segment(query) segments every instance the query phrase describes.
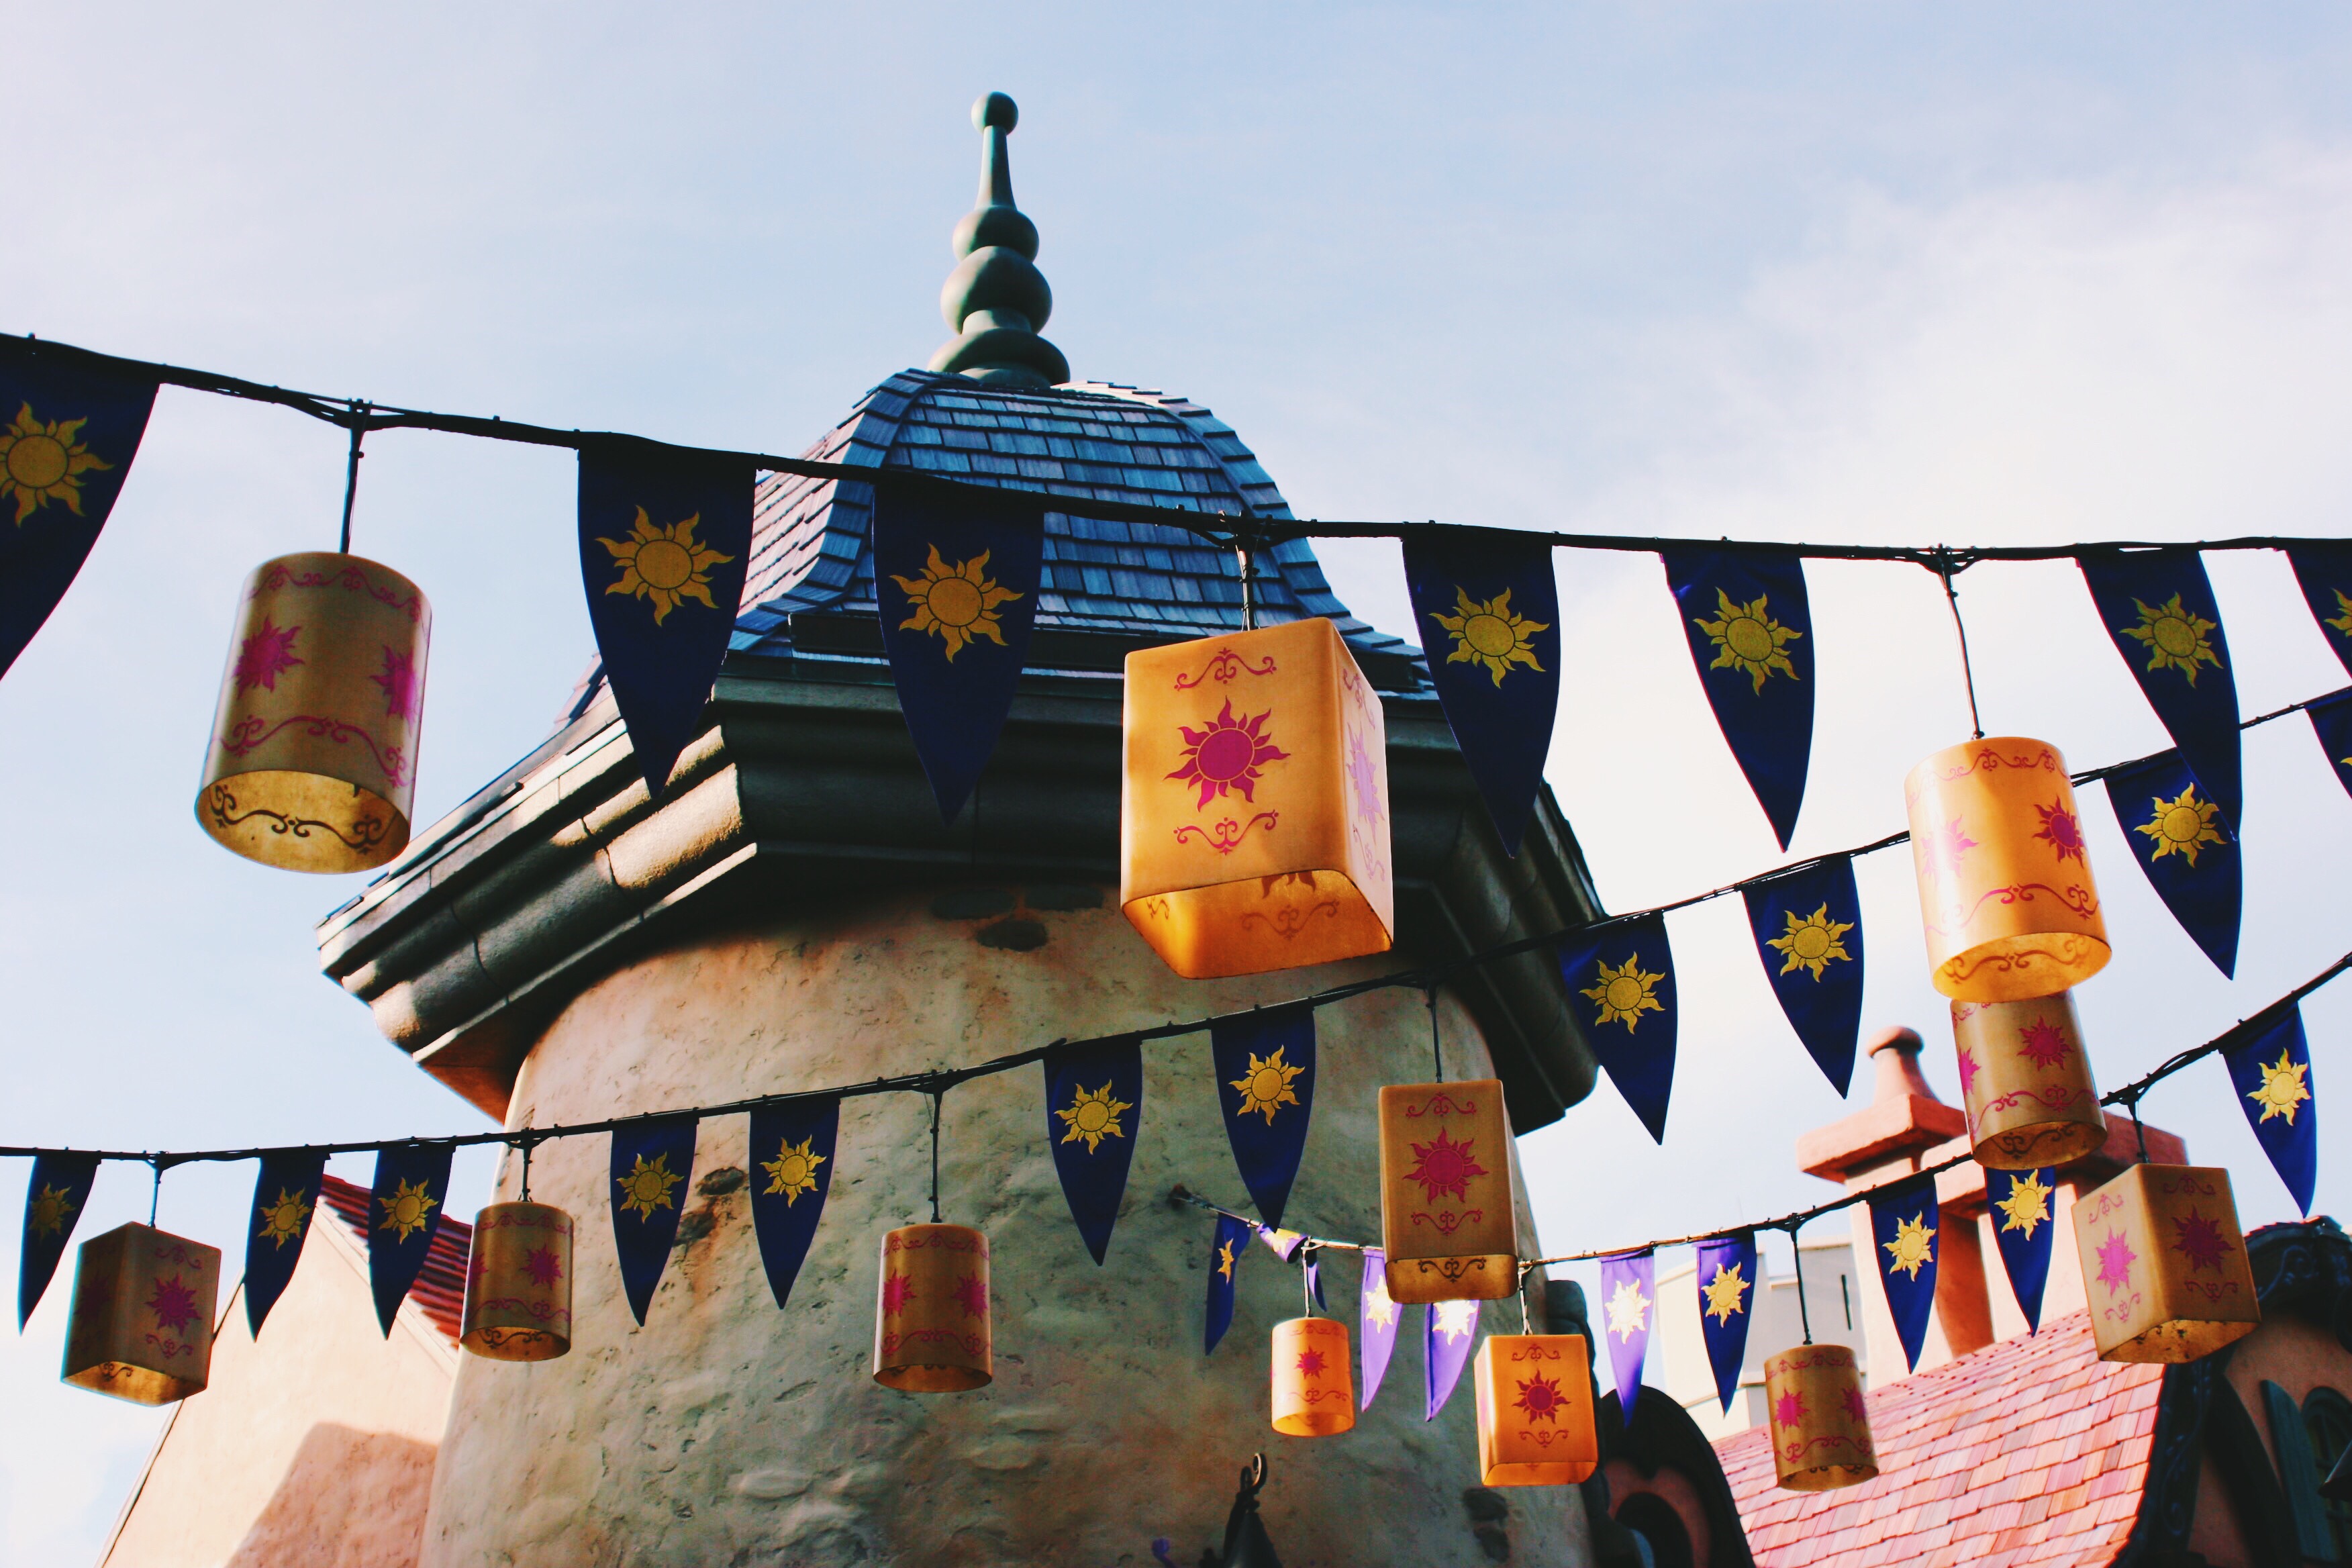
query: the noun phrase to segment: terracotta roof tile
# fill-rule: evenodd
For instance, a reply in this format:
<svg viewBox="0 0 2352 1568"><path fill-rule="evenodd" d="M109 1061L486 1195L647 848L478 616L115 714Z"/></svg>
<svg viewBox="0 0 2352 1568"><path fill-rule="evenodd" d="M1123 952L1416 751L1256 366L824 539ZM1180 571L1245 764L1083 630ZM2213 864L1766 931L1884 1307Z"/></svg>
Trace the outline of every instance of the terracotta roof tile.
<svg viewBox="0 0 2352 1568"><path fill-rule="evenodd" d="M457 1344L462 1328L464 1290L470 1249L471 1226L445 1216L436 1229L424 1266L407 1296L453 1347ZM365 1248L368 1243L369 1190L330 1174L325 1177L320 1196Z"/></svg>

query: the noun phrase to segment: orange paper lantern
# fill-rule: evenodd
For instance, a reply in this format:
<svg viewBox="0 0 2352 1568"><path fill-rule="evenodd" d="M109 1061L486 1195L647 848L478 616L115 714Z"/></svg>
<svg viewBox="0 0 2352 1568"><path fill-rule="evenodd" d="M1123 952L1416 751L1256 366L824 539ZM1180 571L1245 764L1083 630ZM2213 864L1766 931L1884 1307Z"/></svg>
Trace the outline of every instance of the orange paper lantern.
<svg viewBox="0 0 2352 1568"><path fill-rule="evenodd" d="M1952 1002L1951 1014L1967 1122L1976 1161L1988 1169L2018 1171L2061 1165L2104 1146L2107 1131L2070 992L2029 1000L1987 1003Z"/></svg>
<svg viewBox="0 0 2352 1568"><path fill-rule="evenodd" d="M485 1359L530 1363L560 1357L571 1348L573 1220L565 1211L551 1205L525 1201L490 1205L477 1213L469 1258L460 1345Z"/></svg>
<svg viewBox="0 0 2352 1568"><path fill-rule="evenodd" d="M2140 1163L2077 1200L2072 1213L2098 1356L2111 1362L2178 1363L2198 1359L2253 1331L2261 1321L2257 1295L2226 1169Z"/></svg>
<svg viewBox="0 0 2352 1568"><path fill-rule="evenodd" d="M1518 1288L1514 1194L1511 1177L1512 1134L1499 1079L1384 1086L1379 1100L1383 1242L1389 1293L1399 1303L1503 1299Z"/></svg>
<svg viewBox="0 0 2352 1568"><path fill-rule="evenodd" d="M2111 954L2071 784L2056 747L2020 736L1974 740L1932 754L1912 770L1906 783L1906 808L1934 985L1946 996L1974 1003L2047 996L2079 984L2104 968Z"/></svg>
<svg viewBox="0 0 2352 1568"><path fill-rule="evenodd" d="M1480 1343L1473 1364L1482 1483L1490 1487L1569 1485L1592 1475L1599 1459L1588 1342L1580 1335L1492 1335Z"/></svg>
<svg viewBox="0 0 2352 1568"><path fill-rule="evenodd" d="M1276 1430L1289 1436L1321 1436L1344 1433L1355 1426L1356 1415L1349 1331L1339 1320L1309 1316L1277 1323L1271 1337L1272 1424Z"/></svg>
<svg viewBox="0 0 2352 1568"><path fill-rule="evenodd" d="M1867 1409L1853 1351L1836 1344L1801 1344L1769 1357L1764 1363L1765 1388L1778 1483L1782 1489L1803 1492L1823 1491L1858 1484L1878 1475Z"/></svg>
<svg viewBox="0 0 2352 1568"><path fill-rule="evenodd" d="M61 1378L68 1384L152 1406L182 1399L206 1387L215 1318L221 1253L214 1247L132 1222L83 1243L79 1251Z"/></svg>
<svg viewBox="0 0 2352 1568"><path fill-rule="evenodd" d="M1388 951L1393 924L1384 721L1380 702L1328 619L1313 618L1131 653L1126 658L1120 898L1124 913L1171 969L1189 979L1244 974L1316 964Z"/></svg>
<svg viewBox="0 0 2352 1568"><path fill-rule="evenodd" d="M931 1223L893 1229L883 1238L877 1321L874 1381L902 1391L925 1393L969 1391L992 1382L990 1257L987 1237L975 1228Z"/></svg>

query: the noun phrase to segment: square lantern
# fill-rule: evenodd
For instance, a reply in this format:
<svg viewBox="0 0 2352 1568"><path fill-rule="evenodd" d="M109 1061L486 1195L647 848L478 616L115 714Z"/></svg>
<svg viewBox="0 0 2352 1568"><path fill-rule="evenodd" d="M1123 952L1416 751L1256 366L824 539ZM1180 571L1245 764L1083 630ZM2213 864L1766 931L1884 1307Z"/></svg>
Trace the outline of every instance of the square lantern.
<svg viewBox="0 0 2352 1568"><path fill-rule="evenodd" d="M1491 1487L1577 1484L1593 1474L1599 1460L1588 1342L1581 1335L1491 1335L1480 1343L1473 1365L1482 1484Z"/></svg>
<svg viewBox="0 0 2352 1568"><path fill-rule="evenodd" d="M2175 1363L2194 1361L2252 1332L2260 1323L2258 1299L2226 1169L2221 1168L2139 1163L2076 1201L2073 1208L2077 1247L2099 1357L2112 1362Z"/></svg>
<svg viewBox="0 0 2352 1568"><path fill-rule="evenodd" d="M1120 896L1123 913L1172 971L1191 979L1297 968L1388 951L1394 921L1382 707L1330 620L1319 617L1135 652L1126 658Z"/></svg>
<svg viewBox="0 0 2352 1568"><path fill-rule="evenodd" d="M63 1382L150 1406L178 1401L207 1386L221 1260L219 1249L132 1222L85 1242L79 1250L62 1373Z"/></svg>
<svg viewBox="0 0 2352 1568"><path fill-rule="evenodd" d="M1518 1289L1511 1131L1499 1079L1383 1086L1379 1101L1383 1243L1389 1292L1400 1303L1506 1299Z"/></svg>

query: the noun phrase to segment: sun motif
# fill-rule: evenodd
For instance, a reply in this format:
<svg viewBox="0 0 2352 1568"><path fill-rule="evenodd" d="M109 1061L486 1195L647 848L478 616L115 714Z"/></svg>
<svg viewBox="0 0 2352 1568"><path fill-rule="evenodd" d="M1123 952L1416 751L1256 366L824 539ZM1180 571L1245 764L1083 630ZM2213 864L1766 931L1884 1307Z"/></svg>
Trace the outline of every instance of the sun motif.
<svg viewBox="0 0 2352 1568"><path fill-rule="evenodd" d="M1467 1202L1467 1184L1472 1179L1490 1173L1475 1160L1475 1139L1452 1140L1441 1130L1430 1143L1411 1143L1416 1162L1405 1177L1422 1187L1425 1201L1434 1203L1441 1194L1450 1195L1457 1202Z"/></svg>
<svg viewBox="0 0 2352 1568"><path fill-rule="evenodd" d="M1540 671L1542 668L1532 650L1531 635L1549 628L1548 623L1535 623L1514 613L1509 606L1511 591L1507 589L1487 602L1474 601L1458 584L1456 614L1432 613L1430 618L1453 637L1454 647L1445 663L1465 662L1487 671L1498 688L1515 665Z"/></svg>
<svg viewBox="0 0 2352 1568"><path fill-rule="evenodd" d="M27 1207L27 1226L35 1235L44 1237L55 1236L63 1231L75 1210L76 1206L69 1190L45 1184L42 1191L31 1198Z"/></svg>
<svg viewBox="0 0 2352 1568"><path fill-rule="evenodd" d="M2284 1116L2292 1126L2299 1105L2312 1098L2304 1080L2309 1066L2294 1062L2290 1049L2284 1049L2277 1064L2256 1063L2263 1081L2245 1097L2263 1108L2259 1121L2266 1121L2276 1116Z"/></svg>
<svg viewBox="0 0 2352 1568"><path fill-rule="evenodd" d="M1785 975L1801 968L1807 970L1816 981L1822 980L1828 963L1852 960L1840 939L1854 927L1854 922L1840 922L1830 919L1825 901L1812 915L1801 918L1793 910L1783 910L1788 928L1782 936L1769 940L1767 945L1784 953L1787 962L1779 973Z"/></svg>
<svg viewBox="0 0 2352 1568"><path fill-rule="evenodd" d="M2038 1068L2046 1070L2063 1064L2073 1052L2074 1047L2063 1026L2052 1024L2037 1014L2033 1021L2020 1029L2019 1055Z"/></svg>
<svg viewBox="0 0 2352 1568"><path fill-rule="evenodd" d="M1309 1349L1301 1352L1297 1361L1297 1370L1306 1378L1311 1380L1321 1375L1326 1366L1326 1356L1318 1350Z"/></svg>
<svg viewBox="0 0 2352 1568"><path fill-rule="evenodd" d="M1924 870L1930 879L1947 873L1957 873L1961 859L1967 852L1981 846L1965 834L1960 817L1954 817L1940 828L1934 830L1923 847L1924 854L1921 858Z"/></svg>
<svg viewBox="0 0 2352 1568"><path fill-rule="evenodd" d="M1393 1324L1397 1318L1397 1307L1386 1287L1384 1277L1375 1276L1363 1300L1363 1316L1368 1323L1384 1329Z"/></svg>
<svg viewBox="0 0 2352 1568"><path fill-rule="evenodd" d="M676 1205L670 1189L685 1178L668 1170L666 1152L648 1162L643 1154L636 1155L631 1172L613 1179L622 1191L622 1213L637 1213L649 1219L656 1210Z"/></svg>
<svg viewBox="0 0 2352 1568"><path fill-rule="evenodd" d="M367 678L383 690L386 703L386 716L412 722L416 715L419 684L412 656L383 646L383 666L382 673Z"/></svg>
<svg viewBox="0 0 2352 1568"><path fill-rule="evenodd" d="M1557 1424L1559 1413L1568 1404L1558 1381L1537 1373L1526 1380L1519 1381L1514 1404L1523 1412L1529 1422L1540 1421Z"/></svg>
<svg viewBox="0 0 2352 1568"><path fill-rule="evenodd" d="M1241 1117L1257 1111L1270 1126L1280 1106L1300 1103L1290 1084L1305 1068L1286 1063L1286 1047L1278 1047L1269 1056L1261 1059L1255 1052L1249 1053L1249 1065L1241 1078L1230 1081L1230 1087L1240 1092L1240 1102L1234 1114Z"/></svg>
<svg viewBox="0 0 2352 1568"><path fill-rule="evenodd" d="M2038 1226L2050 1220L2050 1200L2053 1190L2040 1183L2037 1172L2012 1175L2008 1194L1996 1205L2002 1216L2000 1228L2005 1231L2021 1231L2029 1241Z"/></svg>
<svg viewBox="0 0 2352 1568"><path fill-rule="evenodd" d="M1477 1324L1479 1302L1474 1300L1445 1300L1435 1305L1433 1316L1433 1331L1450 1342L1457 1341L1475 1333Z"/></svg>
<svg viewBox="0 0 2352 1568"><path fill-rule="evenodd" d="M2338 630L2352 638L2352 597L2348 597L2341 589L2334 590L2337 601L2340 613L2337 616L2328 618L2323 623Z"/></svg>
<svg viewBox="0 0 2352 1568"><path fill-rule="evenodd" d="M403 1179L397 1182L394 1193L379 1200L385 1215L378 1228L396 1231L395 1243L405 1243L414 1233L427 1227L433 1209L439 1201L429 1194L423 1180L413 1184Z"/></svg>
<svg viewBox="0 0 2352 1568"><path fill-rule="evenodd" d="M1232 1242L1223 1242L1218 1245L1216 1267L1220 1276L1228 1280L1232 1279L1236 1258Z"/></svg>
<svg viewBox="0 0 2352 1568"><path fill-rule="evenodd" d="M280 1248L290 1242L299 1242L304 1234L310 1210L301 1194L282 1187L277 1200L259 1208L260 1225L256 1234L257 1239L268 1239Z"/></svg>
<svg viewBox="0 0 2352 1568"><path fill-rule="evenodd" d="M2123 1233L2111 1229L2104 1242L2095 1249L2099 1265L2095 1278L2108 1288L2111 1297L2129 1284L2132 1265L2138 1259Z"/></svg>
<svg viewBox="0 0 2352 1568"><path fill-rule="evenodd" d="M621 568L619 577L604 592L650 599L654 606L656 626L663 625L667 615L689 598L716 610L709 590L709 569L736 559L695 540L694 531L700 521L698 512L667 528L652 523L646 507L638 506L633 528L625 540L598 539Z"/></svg>
<svg viewBox="0 0 2352 1568"><path fill-rule="evenodd" d="M898 628L940 636L950 662L972 640L983 637L1004 647L998 606L1025 595L1000 585L984 574L990 551L950 567L935 545L929 547L924 574L915 579L891 574L907 595L911 614Z"/></svg>
<svg viewBox="0 0 2352 1568"><path fill-rule="evenodd" d="M1958 1049L1957 1065L1964 1099L1971 1094L1975 1079L1981 1069L1970 1048L1963 1047Z"/></svg>
<svg viewBox="0 0 2352 1568"><path fill-rule="evenodd" d="M1384 813L1381 798L1381 774L1362 734L1351 727L1348 731L1349 753L1346 768L1354 788L1356 816L1376 832Z"/></svg>
<svg viewBox="0 0 2352 1568"><path fill-rule="evenodd" d="M767 1194L786 1196L789 1206L796 1204L798 1195L816 1190L816 1167L826 1161L827 1156L813 1153L814 1135L795 1145L780 1140L776 1158L760 1164L770 1179L764 1190Z"/></svg>
<svg viewBox="0 0 2352 1568"><path fill-rule="evenodd" d="M950 1294L966 1318L983 1318L987 1316L989 1304L986 1288L977 1274L961 1276Z"/></svg>
<svg viewBox="0 0 2352 1568"><path fill-rule="evenodd" d="M2217 1219L2199 1215L2193 1207L2189 1215L2173 1219L2176 1236L2172 1249L2189 1258L2191 1273L2209 1268L2219 1273L2230 1248Z"/></svg>
<svg viewBox="0 0 2352 1568"><path fill-rule="evenodd" d="M2070 858L2085 862L2085 846L2077 815L2066 808L2062 799L2046 807L2035 804L2033 808L2041 816L2042 826L2032 837L2050 843L2060 863Z"/></svg>
<svg viewBox="0 0 2352 1568"><path fill-rule="evenodd" d="M1864 1393L1858 1386L1850 1384L1843 1391L1843 1402L1845 1412L1850 1420L1858 1424L1865 1422L1867 1418L1867 1407Z"/></svg>
<svg viewBox="0 0 2352 1568"><path fill-rule="evenodd" d="M1604 962L1598 964L1598 983L1580 993L1598 1005L1597 1024L1601 1025L1622 1021L1630 1034L1636 1030L1641 1015L1646 1012L1664 1012L1664 1006L1654 994L1655 985L1664 979L1664 973L1645 973L1638 968L1638 953L1630 954L1623 963L1613 970Z"/></svg>
<svg viewBox="0 0 2352 1568"><path fill-rule="evenodd" d="M1773 1421L1783 1428L1795 1427L1804 1421L1808 1413L1802 1395L1793 1391L1780 1395L1773 1405Z"/></svg>
<svg viewBox="0 0 2352 1568"><path fill-rule="evenodd" d="M293 653L295 640L302 629L300 625L278 629L266 615L260 628L251 636L242 639L234 668L234 679L239 693L257 685L275 693L277 676L285 671L306 662Z"/></svg>
<svg viewBox="0 0 2352 1568"><path fill-rule="evenodd" d="M907 1304L915 1295L909 1276L902 1274L886 1275L881 1295L882 1310L886 1315L895 1315L902 1311Z"/></svg>
<svg viewBox="0 0 2352 1568"><path fill-rule="evenodd" d="M1719 1266L1715 1276L1702 1289L1705 1300L1704 1313L1715 1318L1719 1325L1727 1323L1729 1318L1746 1310L1744 1297L1751 1283L1744 1279L1744 1264L1734 1264L1729 1266Z"/></svg>
<svg viewBox="0 0 2352 1568"><path fill-rule="evenodd" d="M527 1253L524 1262L525 1271L535 1285L543 1288L551 1286L562 1276L563 1272L560 1260L552 1247L539 1247Z"/></svg>
<svg viewBox="0 0 2352 1568"><path fill-rule="evenodd" d="M1628 1279L1618 1283L1605 1307L1609 1331L1627 1342L1647 1328L1647 1312L1652 1303L1642 1289L1639 1280Z"/></svg>
<svg viewBox="0 0 2352 1568"><path fill-rule="evenodd" d="M1200 730L1178 725L1186 746L1181 766L1164 776L1199 785L1198 809L1230 790L1255 803L1254 789L1266 763L1289 759L1264 731L1271 710L1244 720L1236 720L1229 698L1215 719Z"/></svg>
<svg viewBox="0 0 2352 1568"><path fill-rule="evenodd" d="M1088 1091L1077 1085L1071 1106L1055 1111L1067 1129L1060 1142L1085 1142L1088 1154L1097 1152L1104 1137L1125 1139L1125 1134L1118 1120L1121 1113L1133 1108L1130 1103L1114 1098L1112 1083L1108 1081L1099 1090Z"/></svg>
<svg viewBox="0 0 2352 1568"><path fill-rule="evenodd" d="M174 1334L184 1331L196 1318L198 1310L195 1289L175 1274L167 1279L159 1277L152 1280L152 1291L146 1304L161 1327Z"/></svg>
<svg viewBox="0 0 2352 1568"><path fill-rule="evenodd" d="M2140 626L2118 627L2120 634L2140 642L2149 652L2147 672L2177 668L2193 687L2200 663L2221 668L2221 661L2206 635L2217 629L2217 623L2184 608L2181 595L2176 594L2164 605L2154 607L2135 598L2134 603L2141 620Z"/></svg>
<svg viewBox="0 0 2352 1568"><path fill-rule="evenodd" d="M2150 860L2158 860L2177 852L2194 868L2201 845L2226 841L2214 824L2219 806L2210 802L2199 800L2193 783L2178 798L2168 801L2160 796L2153 797L2151 817L2133 830L2155 840Z"/></svg>
<svg viewBox="0 0 2352 1568"><path fill-rule="evenodd" d="M1761 693L1769 675L1778 673L1799 679L1784 650L1787 644L1805 635L1780 624L1768 614L1769 595L1760 595L1750 603L1736 604L1718 587L1718 618L1713 621L1696 616L1693 621L1716 647L1717 656L1708 668L1739 669L1751 675L1755 691Z"/></svg>
<svg viewBox="0 0 2352 1568"><path fill-rule="evenodd" d="M1936 1228L1925 1226L1923 1213L1910 1220L1899 1220L1895 1240L1881 1245L1891 1256L1886 1273L1904 1272L1908 1279L1916 1282L1920 1268L1933 1262L1932 1243Z"/></svg>
<svg viewBox="0 0 2352 1568"><path fill-rule="evenodd" d="M28 404L22 404L13 424L0 427L0 504L13 497L16 506L15 522L21 527L34 510L52 500L60 501L73 515L81 516L81 476L89 471L110 469L113 466L90 454L79 437L87 418L42 423Z"/></svg>

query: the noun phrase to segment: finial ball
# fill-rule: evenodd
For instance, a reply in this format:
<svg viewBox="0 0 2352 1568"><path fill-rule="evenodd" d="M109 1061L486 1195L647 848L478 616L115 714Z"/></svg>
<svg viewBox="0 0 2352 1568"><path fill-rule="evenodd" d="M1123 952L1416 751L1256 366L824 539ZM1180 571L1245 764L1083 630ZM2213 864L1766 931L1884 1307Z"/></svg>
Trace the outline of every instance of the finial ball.
<svg viewBox="0 0 2352 1568"><path fill-rule="evenodd" d="M1017 125L1018 110L1014 100L1003 92L991 91L976 100L971 114L976 130L984 130L991 126L999 126L1009 134Z"/></svg>

